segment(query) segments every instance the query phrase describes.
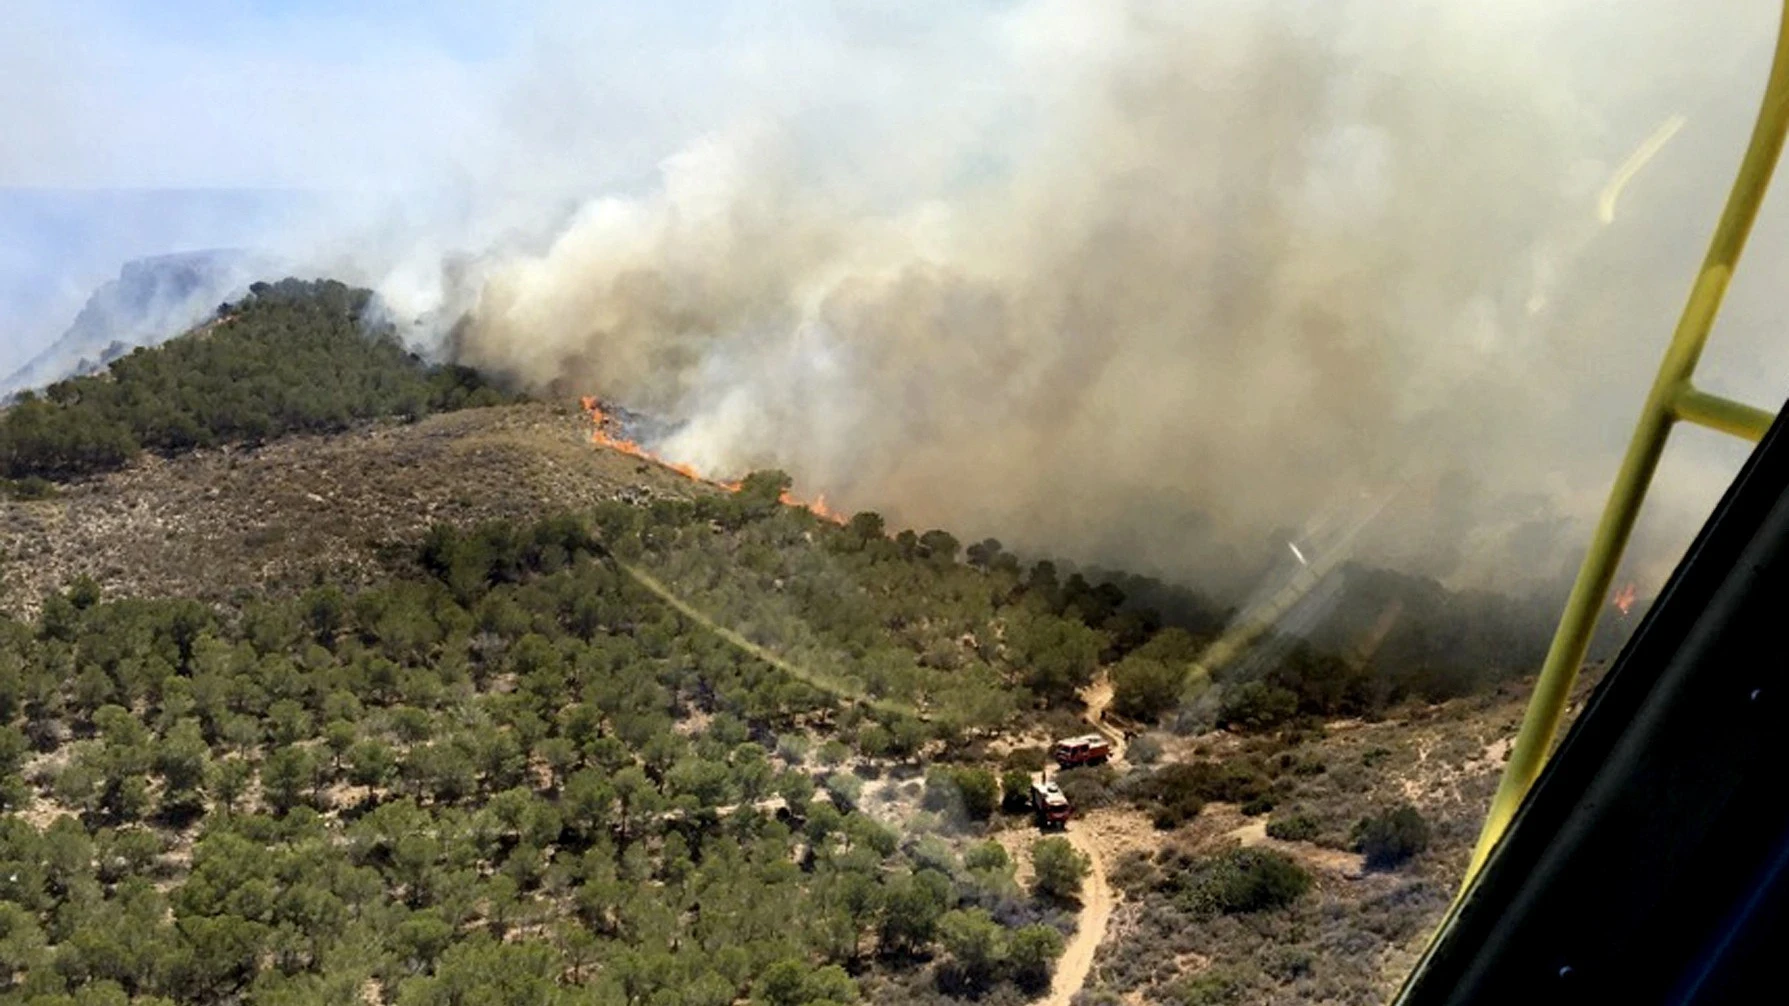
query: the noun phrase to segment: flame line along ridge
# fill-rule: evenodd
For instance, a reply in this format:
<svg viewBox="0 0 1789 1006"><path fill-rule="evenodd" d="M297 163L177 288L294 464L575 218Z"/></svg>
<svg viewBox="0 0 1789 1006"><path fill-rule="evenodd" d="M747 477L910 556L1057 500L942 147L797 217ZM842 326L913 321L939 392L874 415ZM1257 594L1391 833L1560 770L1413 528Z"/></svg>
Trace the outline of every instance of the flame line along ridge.
<svg viewBox="0 0 1789 1006"><path fill-rule="evenodd" d="M581 407L592 422L591 442L668 469L693 480L730 492L739 492L743 482L709 477L690 465L665 458L630 438L610 433L610 427L616 424L595 396L583 396L580 400ZM828 506L824 492L811 501L804 500L786 490L778 496L781 504L805 509L821 518L840 525L845 524L848 517Z"/></svg>

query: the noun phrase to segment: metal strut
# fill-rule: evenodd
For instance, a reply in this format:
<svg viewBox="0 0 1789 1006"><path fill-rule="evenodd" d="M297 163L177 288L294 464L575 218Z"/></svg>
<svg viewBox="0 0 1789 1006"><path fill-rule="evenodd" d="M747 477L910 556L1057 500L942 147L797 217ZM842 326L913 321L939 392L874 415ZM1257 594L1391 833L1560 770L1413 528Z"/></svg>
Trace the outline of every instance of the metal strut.
<svg viewBox="0 0 1789 1006"><path fill-rule="evenodd" d="M1789 0L1785 0L1771 72L1750 142L1704 260L1652 386L1549 649L1462 885L1462 897L1471 887L1545 763L1614 574L1674 423L1682 420L1757 442L1773 420L1771 413L1696 389L1690 381L1777 163L1789 125Z"/></svg>

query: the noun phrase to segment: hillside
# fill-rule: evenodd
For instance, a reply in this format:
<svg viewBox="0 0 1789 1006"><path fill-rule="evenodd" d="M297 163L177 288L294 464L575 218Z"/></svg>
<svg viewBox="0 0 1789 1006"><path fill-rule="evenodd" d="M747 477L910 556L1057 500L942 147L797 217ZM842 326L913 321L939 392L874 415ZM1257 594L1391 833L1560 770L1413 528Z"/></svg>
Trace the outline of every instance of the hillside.
<svg viewBox="0 0 1789 1006"><path fill-rule="evenodd" d="M204 447L256 443L295 432L342 432L356 423L379 417L417 418L431 413L504 401L505 396L466 368L429 364L406 350L389 324L382 322L370 291L352 289L338 282L285 280L276 284L254 283L244 300L219 306L214 319L185 336L154 348L139 348L111 362L104 372L57 382L39 394L27 392L0 414L0 477L26 483L86 477L120 469L145 451L171 456Z"/></svg>
<svg viewBox="0 0 1789 1006"><path fill-rule="evenodd" d="M19 1002L479 1003L1368 1003L1384 998L1450 897L1523 701L1511 684L1433 705L1402 688L1407 672L1291 646L1247 680L1188 673L1210 634L1163 627L1114 588L1020 560L991 540L966 546L943 530L894 531L872 513L837 523L788 503L780 473L754 473L733 493L592 443L588 417L571 403L483 404L463 394L424 410L397 394L361 415L143 451L0 502L0 879L0 997ZM1052 738L1095 728L1114 738L1115 761L1057 775L1079 812L1061 839L1038 834L1022 801ZM192 349L209 330L132 357L167 389L205 387L240 356ZM40 430L87 421L132 379L115 372L38 407ZM296 344L341 337L329 314L302 309L280 337ZM335 363L301 351L284 373L301 388ZM427 366L398 355L387 363L427 387Z"/></svg>
<svg viewBox="0 0 1789 1006"><path fill-rule="evenodd" d="M445 413L414 422L374 422L337 435L293 435L255 448L223 447L164 458L152 454L129 468L60 487L45 499L8 502L0 512L0 608L20 616L35 611L44 593L87 574L114 595L159 597L188 596L222 602L243 588L289 589L307 586L319 575L361 584L376 576L382 546L417 538L434 521L468 524L498 517L523 520L608 499L712 492L677 475L588 445L588 424L576 407L527 404Z"/></svg>
<svg viewBox="0 0 1789 1006"><path fill-rule="evenodd" d="M141 258L123 264L118 277L102 285L89 297L67 329L48 347L0 383L0 396L40 387L78 374L91 373L135 347L155 344L201 320L225 300L240 295L266 264L265 257L241 250L219 249Z"/></svg>

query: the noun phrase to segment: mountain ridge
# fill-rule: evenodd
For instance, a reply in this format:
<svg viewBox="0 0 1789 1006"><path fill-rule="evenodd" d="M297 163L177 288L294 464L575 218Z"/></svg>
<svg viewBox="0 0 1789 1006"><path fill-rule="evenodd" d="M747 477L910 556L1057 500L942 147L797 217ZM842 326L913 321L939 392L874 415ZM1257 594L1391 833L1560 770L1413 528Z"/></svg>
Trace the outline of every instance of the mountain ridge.
<svg viewBox="0 0 1789 1006"><path fill-rule="evenodd" d="M125 262L116 277L101 285L91 294L67 329L42 351L0 382L0 396L11 396L71 377L96 371L132 348L156 345L183 332L211 314L220 303L240 296L250 283L276 269L272 257L243 248L216 248L143 257Z"/></svg>

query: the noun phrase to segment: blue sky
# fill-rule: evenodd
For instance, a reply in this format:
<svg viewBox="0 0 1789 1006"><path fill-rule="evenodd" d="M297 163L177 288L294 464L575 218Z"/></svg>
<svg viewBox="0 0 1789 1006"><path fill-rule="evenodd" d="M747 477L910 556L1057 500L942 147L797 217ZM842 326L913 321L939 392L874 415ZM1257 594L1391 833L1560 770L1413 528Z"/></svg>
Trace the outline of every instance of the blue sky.
<svg viewBox="0 0 1789 1006"><path fill-rule="evenodd" d="M461 0L373 2L277 0L14 0L0 29L0 129L0 187L404 187L434 176L475 131L528 128L524 106L576 92L577 133L634 131L644 110L696 115L723 95L713 78L767 26L766 15L741 4Z"/></svg>

